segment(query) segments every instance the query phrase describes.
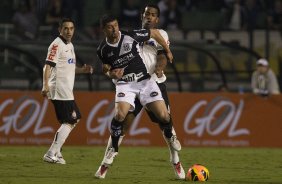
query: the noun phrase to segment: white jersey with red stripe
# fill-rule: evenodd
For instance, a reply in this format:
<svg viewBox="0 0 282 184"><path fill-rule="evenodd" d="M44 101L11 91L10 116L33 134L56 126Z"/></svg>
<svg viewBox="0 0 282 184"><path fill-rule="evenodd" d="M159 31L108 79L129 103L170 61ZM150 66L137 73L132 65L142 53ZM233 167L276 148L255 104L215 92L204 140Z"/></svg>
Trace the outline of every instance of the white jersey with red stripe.
<svg viewBox="0 0 282 184"><path fill-rule="evenodd" d="M155 66L157 62L157 55L159 51L163 51L164 50L163 48L155 39L151 38L148 41L144 42L142 49L142 53L143 61L149 73L154 80L159 83L162 83L166 81L166 77L163 73L163 76L160 78L158 78L154 72L155 70ZM161 29L158 29L160 33L168 45L169 45L169 40L167 32Z"/></svg>
<svg viewBox="0 0 282 184"><path fill-rule="evenodd" d="M49 98L53 100L74 100L73 89L74 85L75 73L76 63L76 59L73 45L72 43L68 43L61 37L57 37L51 44L48 49L48 55L47 53L46 63L50 65L51 67L51 74L48 82L49 86L49 90L50 94Z"/></svg>

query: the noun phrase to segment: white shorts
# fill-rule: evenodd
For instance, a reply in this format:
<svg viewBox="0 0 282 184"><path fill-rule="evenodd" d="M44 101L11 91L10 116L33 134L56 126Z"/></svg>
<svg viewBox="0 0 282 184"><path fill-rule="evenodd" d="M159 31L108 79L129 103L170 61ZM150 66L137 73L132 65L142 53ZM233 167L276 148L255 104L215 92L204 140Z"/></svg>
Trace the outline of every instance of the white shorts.
<svg viewBox="0 0 282 184"><path fill-rule="evenodd" d="M150 79L146 79L139 82L130 82L126 83L116 84L116 93L115 102L126 102L130 104L131 104L132 108L129 110L132 111L135 109L135 103L134 103L136 96L140 101L143 106L144 106L149 103L156 101L163 100L163 98L160 90L156 82L151 78Z"/></svg>

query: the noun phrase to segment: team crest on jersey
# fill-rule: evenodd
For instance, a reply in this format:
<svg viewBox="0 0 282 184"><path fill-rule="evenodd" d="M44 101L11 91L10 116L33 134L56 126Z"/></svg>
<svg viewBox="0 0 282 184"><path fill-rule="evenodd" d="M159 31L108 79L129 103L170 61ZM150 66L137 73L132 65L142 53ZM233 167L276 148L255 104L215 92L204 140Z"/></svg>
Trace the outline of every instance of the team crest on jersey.
<svg viewBox="0 0 282 184"><path fill-rule="evenodd" d="M152 97L158 96L158 92L151 92L150 95Z"/></svg>
<svg viewBox="0 0 282 184"><path fill-rule="evenodd" d="M113 51L112 51L106 55L108 56L106 57L110 57L114 55Z"/></svg>
<svg viewBox="0 0 282 184"><path fill-rule="evenodd" d="M125 52L131 51L129 50L131 49L129 44L127 43L123 45L123 48Z"/></svg>

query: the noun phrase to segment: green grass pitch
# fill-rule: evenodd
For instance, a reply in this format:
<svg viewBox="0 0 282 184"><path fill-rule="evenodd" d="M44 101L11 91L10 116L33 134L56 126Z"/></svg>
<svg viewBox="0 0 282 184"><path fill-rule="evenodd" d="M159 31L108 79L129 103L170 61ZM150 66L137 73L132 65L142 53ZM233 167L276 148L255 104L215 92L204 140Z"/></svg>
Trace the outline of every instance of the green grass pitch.
<svg viewBox="0 0 282 184"><path fill-rule="evenodd" d="M104 147L96 147L92 146L84 147L65 146L63 151L64 157L67 162L67 165L51 164L42 161L42 156L47 150L49 146L34 146L14 147L0 146L0 183L3 184L98 184L107 184L111 183L120 184L145 184L149 183L156 184L165 184L170 183L174 184L181 183L193 183L186 181L180 181L175 179L173 171L169 161L168 151L166 147L161 148L157 147L148 148L142 147L121 147L119 154L116 158L114 164L108 172L106 179L100 180L93 177L100 163L104 153ZM250 148L183 148L180 153L181 161L186 172L192 164L199 163L204 165L210 170L210 178L208 183L221 184L282 184L282 149Z"/></svg>

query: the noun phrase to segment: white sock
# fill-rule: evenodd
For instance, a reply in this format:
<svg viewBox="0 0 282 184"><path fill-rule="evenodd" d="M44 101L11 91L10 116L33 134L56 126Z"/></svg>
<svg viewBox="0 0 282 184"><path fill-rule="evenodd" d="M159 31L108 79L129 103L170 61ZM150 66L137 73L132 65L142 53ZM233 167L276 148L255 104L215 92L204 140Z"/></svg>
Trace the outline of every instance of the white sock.
<svg viewBox="0 0 282 184"><path fill-rule="evenodd" d="M63 156L61 152L61 150L59 150L59 153L58 151L56 155L58 158L62 158Z"/></svg>
<svg viewBox="0 0 282 184"><path fill-rule="evenodd" d="M59 153L62 146L69 135L69 133L70 133L72 129L72 125L68 124L62 124L60 128L58 130L55 135L54 140L51 146L48 151L50 155L55 155L55 154Z"/></svg>
<svg viewBox="0 0 282 184"><path fill-rule="evenodd" d="M169 146L170 154L170 162L174 164L176 164L180 161L178 153L179 152L174 150L174 149Z"/></svg>
<svg viewBox="0 0 282 184"><path fill-rule="evenodd" d="M108 149L112 147L112 142L111 135L108 140L107 146L104 154L104 158L106 156ZM119 147L125 135L121 135L119 138L118 145Z"/></svg>
<svg viewBox="0 0 282 184"><path fill-rule="evenodd" d="M163 137L166 142L169 149L170 158L170 162L174 164L178 163L180 159L179 158L178 152L173 149L170 145L167 139L163 133ZM176 135L176 133L173 127L172 128L172 134L175 135Z"/></svg>

